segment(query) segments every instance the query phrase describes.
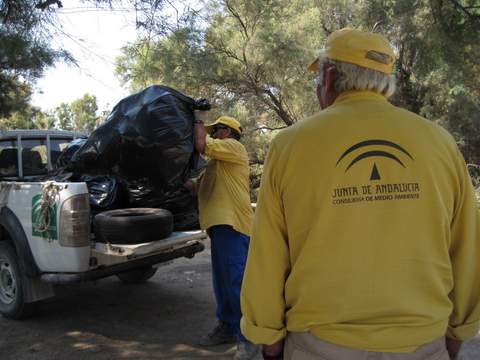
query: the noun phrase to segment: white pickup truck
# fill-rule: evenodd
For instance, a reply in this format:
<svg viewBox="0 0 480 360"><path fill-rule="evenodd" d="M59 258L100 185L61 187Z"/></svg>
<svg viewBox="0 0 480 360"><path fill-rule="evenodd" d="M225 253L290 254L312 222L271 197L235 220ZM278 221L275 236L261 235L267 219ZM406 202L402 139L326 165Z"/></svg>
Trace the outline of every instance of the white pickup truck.
<svg viewBox="0 0 480 360"><path fill-rule="evenodd" d="M157 264L181 257L191 257L204 249L205 232L199 231L174 232L166 238L135 244L100 242L91 230L89 196L86 184L81 182L66 182L38 181L38 176L51 170L62 149L80 134L65 131L16 130L12 131L0 131L0 313L7 318L18 319L31 315L38 301L54 296L54 284L64 284L88 281L115 275L128 284L146 281L155 274Z"/></svg>

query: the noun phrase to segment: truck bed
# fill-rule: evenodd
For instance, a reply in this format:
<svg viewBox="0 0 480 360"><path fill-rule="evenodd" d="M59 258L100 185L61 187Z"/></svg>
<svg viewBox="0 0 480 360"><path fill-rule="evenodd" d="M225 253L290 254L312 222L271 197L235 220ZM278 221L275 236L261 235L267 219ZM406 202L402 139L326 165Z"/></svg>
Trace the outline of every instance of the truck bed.
<svg viewBox="0 0 480 360"><path fill-rule="evenodd" d="M187 246L199 241L204 241L207 237L206 233L202 231L185 231L181 232L173 232L172 235L165 239L139 244L109 244L96 242L95 247L92 251L92 256L97 258L98 266L110 265L129 260L146 256L150 256L157 253L163 253L170 252L176 249Z"/></svg>

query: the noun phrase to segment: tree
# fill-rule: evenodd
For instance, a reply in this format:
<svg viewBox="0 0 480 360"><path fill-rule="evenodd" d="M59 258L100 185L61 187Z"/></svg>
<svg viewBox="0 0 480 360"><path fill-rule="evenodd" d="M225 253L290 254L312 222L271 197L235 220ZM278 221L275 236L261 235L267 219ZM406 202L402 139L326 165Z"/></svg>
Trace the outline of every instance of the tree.
<svg viewBox="0 0 480 360"><path fill-rule="evenodd" d="M66 103L62 103L56 107L53 113L53 115L55 119L56 127L62 130L73 130L73 113L70 105Z"/></svg>
<svg viewBox="0 0 480 360"><path fill-rule="evenodd" d="M169 85L193 96L211 98L216 106L212 116L225 111L233 114L241 107L240 119L248 130L277 128L290 125L318 110L311 78L304 68L315 56L325 37L335 30L347 26L384 33L390 38L398 54L395 70L398 81L398 90L392 101L396 104L439 122L454 134L468 160L479 163L480 155L477 150L480 145L479 102L480 66L478 60L480 56L480 8L477 0L433 0L429 1L403 0L350 0L342 2L331 0L271 1L249 0L209 0L205 14L194 14L188 23L169 34L153 41L144 39L125 49L124 54L118 61L117 73L135 89L154 83Z"/></svg>
<svg viewBox="0 0 480 360"><path fill-rule="evenodd" d="M83 132L90 133L94 130L97 125L97 114L98 108L95 96L90 94L85 94L83 97L72 102L70 106L73 117L73 126L75 130Z"/></svg>
<svg viewBox="0 0 480 360"><path fill-rule="evenodd" d="M54 128L54 120L52 116L43 112L40 108L28 105L20 110L11 113L8 117L0 118L0 129L6 130L19 129L50 129Z"/></svg>
<svg viewBox="0 0 480 360"><path fill-rule="evenodd" d="M306 73L306 64L314 57L323 32L316 24L320 11L313 6L311 1L303 2L277 1L229 1L212 1L207 9L208 16L200 18L193 16L190 22L156 42L145 39L123 50L125 55L118 60L117 73L136 90L151 84L158 83L173 87L193 97L207 97L213 102L212 119L223 113L227 113L239 119L245 130L244 142L249 152L252 165L252 188L258 187L263 163L269 141L272 136L271 130L288 126L318 109L312 79Z"/></svg>
<svg viewBox="0 0 480 360"><path fill-rule="evenodd" d="M42 75L44 70L60 60L76 63L70 54L61 49L54 49L51 44L55 37L63 34L63 30L58 26L58 20L56 16L56 10L63 7L62 1L56 0L1 0L0 6L0 117L6 117L13 112L20 111L29 106L29 96L23 96ZM166 33L172 27L172 23L162 11L167 4L173 4L167 0L126 0L137 12L137 27L147 34L154 29L156 33ZM107 6L113 10L117 6L125 7L124 1L119 0L84 0L96 6Z"/></svg>
<svg viewBox="0 0 480 360"><path fill-rule="evenodd" d="M0 117L4 117L13 112L20 111L28 107L31 97L32 93L31 86L28 84L19 80L15 77L9 78L5 76L4 77L0 71ZM0 57L1 55L1 49L0 51Z"/></svg>
<svg viewBox="0 0 480 360"><path fill-rule="evenodd" d="M0 129L48 129L73 130L87 133L91 133L99 124L101 119L105 118L106 114L104 113L99 117L97 114L98 109L96 97L90 94L85 94L84 96L74 101L70 104L66 103L62 103L58 106L50 113L43 112L40 108L28 105L20 110L11 113L8 117L0 118Z"/></svg>
<svg viewBox="0 0 480 360"><path fill-rule="evenodd" d="M57 51L51 48L49 34L44 27L52 21L54 16L53 12L36 10L35 5L42 2L31 0L5 0L0 3L0 41L1 45L0 50L0 116L5 116L15 111L19 111L27 106L30 96L18 96L18 93L26 93L30 89L30 85L41 76L44 70L58 59L69 59L68 54L62 51Z"/></svg>
<svg viewBox="0 0 480 360"><path fill-rule="evenodd" d="M398 83L398 91L392 101L441 124L455 136L467 160L476 163L480 163L480 155L477 150L480 145L480 122L476 115L480 110L480 66L478 60L480 53L480 8L477 0L434 0L427 2L410 0L400 1L371 0L365 2L360 13L361 22L368 28L374 28L388 35L393 41L398 51L398 60L396 64Z"/></svg>
<svg viewBox="0 0 480 360"><path fill-rule="evenodd" d="M190 94L202 93L203 96L208 95L214 100L225 104L241 101L252 105L258 115L267 112L273 122L281 122L286 125L292 125L306 113L311 113L316 107L311 83L306 75L305 61L312 58L321 37L321 30L313 26L319 13L310 1L296 2L285 1L226 0L211 2L208 12L212 14L206 18L210 25L205 29L198 24L193 21L155 44L143 41L125 50L125 56L119 60L118 74L122 74L125 81L131 80L134 88L154 82L170 84Z"/></svg>

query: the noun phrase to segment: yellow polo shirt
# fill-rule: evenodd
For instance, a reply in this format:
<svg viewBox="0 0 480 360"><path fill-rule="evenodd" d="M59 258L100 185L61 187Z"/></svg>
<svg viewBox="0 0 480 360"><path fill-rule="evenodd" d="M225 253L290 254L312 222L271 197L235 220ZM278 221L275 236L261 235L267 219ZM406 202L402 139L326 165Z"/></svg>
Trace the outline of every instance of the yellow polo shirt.
<svg viewBox="0 0 480 360"><path fill-rule="evenodd" d="M472 185L465 163L452 137L436 124L388 103L384 97L374 93L353 91L341 94L332 106L308 119L281 132L271 144L261 184L241 297L243 317L241 324L243 334L254 343L272 344L285 336L287 331L296 332L309 331L320 339L343 346L371 351L392 352L409 352L444 335L461 340L474 336L479 330L480 308L480 222Z"/></svg>
<svg viewBox="0 0 480 360"><path fill-rule="evenodd" d="M213 139L207 135L205 153L210 158L205 171L199 181L198 192L200 223L202 229L207 229L211 226L225 224L230 225L237 231L246 235L250 235L253 215L250 198L249 187L249 161L246 149L240 142L234 139Z"/></svg>

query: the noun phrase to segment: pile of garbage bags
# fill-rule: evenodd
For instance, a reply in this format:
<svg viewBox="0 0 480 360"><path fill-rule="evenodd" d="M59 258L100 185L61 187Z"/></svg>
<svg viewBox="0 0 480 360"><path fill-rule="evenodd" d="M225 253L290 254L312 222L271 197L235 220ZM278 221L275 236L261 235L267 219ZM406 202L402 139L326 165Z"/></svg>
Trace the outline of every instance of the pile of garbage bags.
<svg viewBox="0 0 480 360"><path fill-rule="evenodd" d="M68 173L70 181L85 181L89 189L91 206L93 214L108 210L129 207L150 207L167 209L173 213L176 231L198 228L198 212L195 200L183 184L204 166L203 160L194 150L194 140L193 125L195 109L206 110L210 108L209 102L203 99L197 101L169 87L155 85L147 88L122 100L115 106L104 124L99 127L86 139L76 139L62 152L57 161L57 166L63 174Z"/></svg>

